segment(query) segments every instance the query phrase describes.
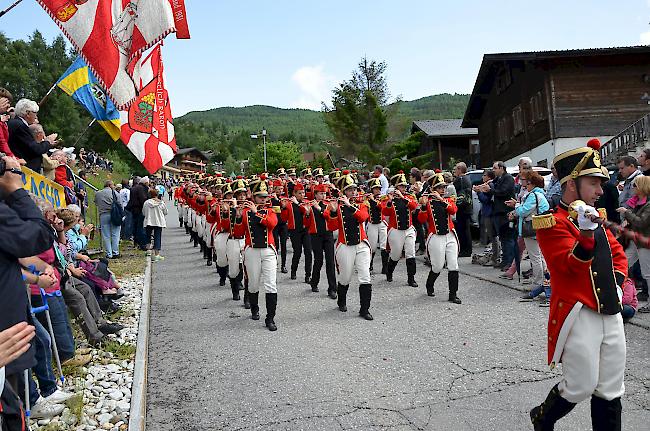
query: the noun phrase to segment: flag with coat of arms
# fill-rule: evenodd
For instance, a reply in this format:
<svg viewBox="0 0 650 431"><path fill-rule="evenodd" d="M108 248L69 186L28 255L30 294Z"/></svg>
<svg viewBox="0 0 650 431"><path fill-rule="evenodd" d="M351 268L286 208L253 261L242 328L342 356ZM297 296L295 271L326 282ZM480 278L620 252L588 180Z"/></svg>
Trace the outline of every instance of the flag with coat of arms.
<svg viewBox="0 0 650 431"><path fill-rule="evenodd" d="M121 131L120 124L120 114L97 80L92 73L83 59L79 56L59 79L56 85L60 88L74 100L85 108L97 121L106 131L114 141L119 140Z"/></svg>
<svg viewBox="0 0 650 431"><path fill-rule="evenodd" d="M146 168L149 173L154 173L173 158L177 151L176 142L168 93L164 83L164 73L161 52L161 42L149 52L138 60L129 71L138 91L134 101L127 110L120 111L121 129L121 140Z"/></svg>

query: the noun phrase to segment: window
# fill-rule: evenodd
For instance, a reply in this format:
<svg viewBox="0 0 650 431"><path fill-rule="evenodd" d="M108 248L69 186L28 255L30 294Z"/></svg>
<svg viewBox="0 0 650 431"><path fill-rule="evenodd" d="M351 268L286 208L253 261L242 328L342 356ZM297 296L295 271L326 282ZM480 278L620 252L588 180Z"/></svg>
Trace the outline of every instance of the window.
<svg viewBox="0 0 650 431"><path fill-rule="evenodd" d="M547 118L546 111L546 107L544 103L543 95L542 91L539 91L529 99L530 120L530 124L535 124Z"/></svg>
<svg viewBox="0 0 650 431"><path fill-rule="evenodd" d="M496 89L496 93L499 94L503 93L512 83L512 75L510 67L506 63L502 70L497 74L495 84Z"/></svg>
<svg viewBox="0 0 650 431"><path fill-rule="evenodd" d="M517 105L512 111L513 133L516 136L524 132L524 126L523 111L521 105Z"/></svg>
<svg viewBox="0 0 650 431"><path fill-rule="evenodd" d="M510 139L510 126L511 116L505 116L498 119L497 124L497 135L498 147L505 143Z"/></svg>

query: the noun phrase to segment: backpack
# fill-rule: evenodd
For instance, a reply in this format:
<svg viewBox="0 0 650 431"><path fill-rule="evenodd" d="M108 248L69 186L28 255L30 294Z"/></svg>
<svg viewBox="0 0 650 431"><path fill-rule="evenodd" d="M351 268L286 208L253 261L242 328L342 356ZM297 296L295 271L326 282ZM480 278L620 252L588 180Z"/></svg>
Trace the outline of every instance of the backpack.
<svg viewBox="0 0 650 431"><path fill-rule="evenodd" d="M116 194L115 191L112 191L113 198L113 202L111 208L111 224L115 226L121 226L124 215L124 211L122 207L121 203Z"/></svg>

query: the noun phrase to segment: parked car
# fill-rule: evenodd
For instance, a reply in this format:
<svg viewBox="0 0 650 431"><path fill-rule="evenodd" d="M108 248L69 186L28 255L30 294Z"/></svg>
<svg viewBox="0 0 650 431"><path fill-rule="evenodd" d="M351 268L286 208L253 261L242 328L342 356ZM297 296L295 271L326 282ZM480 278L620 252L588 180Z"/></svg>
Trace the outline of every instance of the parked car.
<svg viewBox="0 0 650 431"><path fill-rule="evenodd" d="M480 207L481 205L476 192L472 191L473 203L473 212L471 220L472 226L479 227L480 211ZM547 189L551 179L552 173L550 169L545 167L536 166L532 169L537 172L544 178L545 184L545 189ZM470 179L472 185L482 184L482 176L484 169L479 170L473 170L468 172ZM506 171L514 177L518 177L519 169L518 165L513 167L507 167Z"/></svg>

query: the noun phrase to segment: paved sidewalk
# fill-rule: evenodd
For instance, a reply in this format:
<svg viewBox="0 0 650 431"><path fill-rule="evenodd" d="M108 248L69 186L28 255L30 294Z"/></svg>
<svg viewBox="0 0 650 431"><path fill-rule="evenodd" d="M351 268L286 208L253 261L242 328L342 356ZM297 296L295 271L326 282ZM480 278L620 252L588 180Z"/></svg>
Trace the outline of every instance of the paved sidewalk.
<svg viewBox="0 0 650 431"><path fill-rule="evenodd" d="M335 301L328 299L323 279L320 293L312 293L299 270L297 281L289 280L288 274L278 274L278 332L270 333L261 321L252 321L240 302L232 301L229 287L219 287L215 267L207 267L177 222L175 209L171 207L163 237L164 261L153 264L147 405L147 426L149 430L395 430L530 430L528 410L543 399L559 377L558 370L550 371L546 365L546 323L548 309L516 301L519 293L490 282L464 275L460 277L461 306L446 302L447 284L445 273L438 279L435 298L426 297L424 285L428 269L418 262L418 288L407 287L404 261L397 266L394 283L387 283L382 275L373 275L372 323L358 317L358 292L355 283L351 284L347 313L338 312ZM624 430L645 429L650 421L650 379L648 330L628 325L627 393L624 399ZM589 403L582 403L555 428L559 431L579 431L590 429ZM266 311L261 294L261 312Z"/></svg>

